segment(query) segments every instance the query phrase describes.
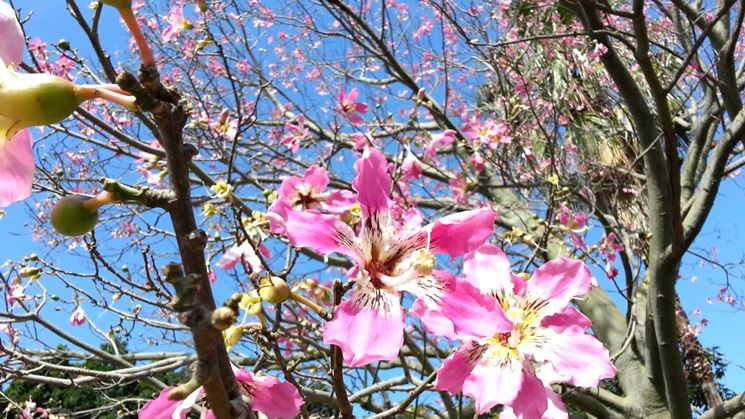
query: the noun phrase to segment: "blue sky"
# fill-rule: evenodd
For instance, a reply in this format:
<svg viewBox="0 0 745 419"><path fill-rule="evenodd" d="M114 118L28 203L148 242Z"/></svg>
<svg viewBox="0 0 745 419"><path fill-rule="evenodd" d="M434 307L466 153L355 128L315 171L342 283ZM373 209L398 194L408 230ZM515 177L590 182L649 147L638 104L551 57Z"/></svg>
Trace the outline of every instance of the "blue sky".
<svg viewBox="0 0 745 419"><path fill-rule="evenodd" d="M690 255L684 259L679 286L680 295L693 324L706 317L708 324L699 338L705 346L718 346L731 363L724 383L735 392L745 391L745 351L742 344L742 326L745 321L745 313L717 301L715 297L727 278L722 268L711 263L702 263L698 257ZM742 269L737 266L743 259L743 243L742 234L745 230L745 220L742 215L744 192L740 185L741 179L725 181L714 210L694 248L696 252L717 260L723 265L734 264L729 268L730 285L742 295L745 290ZM75 27L61 1L15 0L13 5L23 8L25 13L32 8L33 17L27 27L29 36L40 38L50 44L62 38L69 40L73 48L80 46L84 51L85 39L79 30L71 30ZM0 260L18 259L33 252L43 253L43 243L33 242L30 231L23 226L28 213L22 203L6 209L7 215L0 220L0 235L3 239L0 255ZM107 45L124 45L126 33L119 23L113 9L105 9L102 27L107 27L103 41ZM702 313L699 317L692 311L701 308ZM81 328L76 328L75 333L87 333ZM711 253L715 248L717 254L713 258ZM83 7L87 6L85 2L78 2ZM605 278L598 273L598 278Z"/></svg>

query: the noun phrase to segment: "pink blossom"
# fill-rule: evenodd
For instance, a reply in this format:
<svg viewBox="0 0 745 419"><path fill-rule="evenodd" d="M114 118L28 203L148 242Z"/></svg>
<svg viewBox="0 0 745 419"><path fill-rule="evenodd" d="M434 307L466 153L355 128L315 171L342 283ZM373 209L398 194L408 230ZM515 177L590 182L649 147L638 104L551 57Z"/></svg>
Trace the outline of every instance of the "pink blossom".
<svg viewBox="0 0 745 419"><path fill-rule="evenodd" d="M468 136L473 142L475 147L479 147L484 145L491 149L495 149L501 144L511 144L511 137L509 134L509 129L507 125L490 118L484 121L471 121L467 132Z"/></svg>
<svg viewBox="0 0 745 419"><path fill-rule="evenodd" d="M374 144L372 136L368 134L358 133L360 132L356 132L351 135L354 144L352 148L355 150L364 150L368 146Z"/></svg>
<svg viewBox="0 0 745 419"><path fill-rule="evenodd" d="M261 273L264 269L258 256L249 241L244 241L243 243L234 245L224 254L216 264L219 267L224 270L229 270L234 269L239 262L244 261L253 273Z"/></svg>
<svg viewBox="0 0 745 419"><path fill-rule="evenodd" d="M344 89L341 90L338 97L337 111L354 125L362 125L362 120L358 114L367 112L368 108L368 104L361 102L356 102L359 92L357 88L353 88L347 95Z"/></svg>
<svg viewBox="0 0 745 419"><path fill-rule="evenodd" d="M583 236L581 235L586 229L588 216L587 218L587 213L581 212L574 213L569 207L562 203L559 208L559 213L557 216L559 223L567 230L574 245L578 248L587 250L588 247L584 240Z"/></svg>
<svg viewBox="0 0 745 419"><path fill-rule="evenodd" d="M569 304L572 298L585 294L591 289L593 280L588 268L580 261L565 259L553 260L538 268L528 281L511 273L509 262L503 252L495 246L488 244L465 256L464 271L466 280L497 301L494 317L498 319L502 308L512 323L511 331L490 335L485 334L465 341L455 353L446 359L438 372L436 388L453 394L462 393L474 398L477 412L481 415L497 405L509 406L517 417L541 418L549 408L549 399L554 400L546 389L551 383L566 382L576 386L595 387L600 380L614 376L616 372L610 361L608 351L596 338L585 332L590 326L590 321ZM456 325L460 320L456 317L450 320Z"/></svg>
<svg viewBox="0 0 745 419"><path fill-rule="evenodd" d="M176 1L169 11L168 15L166 19L169 24L169 26L163 30L161 36L163 43L170 43L178 34L184 30L188 30L193 28L191 21L185 19L183 11L183 1Z"/></svg>
<svg viewBox="0 0 745 419"><path fill-rule="evenodd" d="M19 339L19 337L14 328L8 323L0 323L0 332L2 332L10 339L13 344L17 344Z"/></svg>
<svg viewBox="0 0 745 419"><path fill-rule="evenodd" d="M71 326L79 326L84 324L86 320L86 318L85 313L81 306L78 306L73 312L70 317L70 322Z"/></svg>
<svg viewBox="0 0 745 419"><path fill-rule="evenodd" d="M423 172L422 170L421 163L414 153L407 146L407 153L401 165L401 169L406 179L417 179L421 178Z"/></svg>
<svg viewBox="0 0 745 419"><path fill-rule="evenodd" d="M431 135L431 138L425 147L424 155L426 159L430 161L433 160L436 155L437 151L446 146L450 145L455 141L456 131L452 130L446 130L441 133Z"/></svg>
<svg viewBox="0 0 745 419"><path fill-rule="evenodd" d="M604 44L600 43L596 43L595 46L592 51L588 53L588 59L591 61L595 62L599 62L601 57L605 55L607 53L608 49Z"/></svg>
<svg viewBox="0 0 745 419"><path fill-rule="evenodd" d="M390 215L391 203L389 198L391 179L387 171L388 164L384 155L375 149L367 149L355 165L357 175L352 185L357 193L356 200L362 211L361 227L356 231L333 215L325 215L312 210L302 212L289 209L285 228L293 246L308 247L324 255L335 252L346 255L353 260L352 277L357 279L358 286L349 299L338 306L333 320L327 323L324 332L324 343L340 346L346 362L351 366L359 366L378 360L394 359L403 343L404 313L400 303L401 293L407 290L423 300L426 307L421 313L431 311L457 311L459 302L448 298L458 287L452 278L443 273L433 272L434 258L431 253L443 253L456 257L478 247L493 233L494 213L489 207L450 215L422 228L407 230L394 223ZM495 322L492 329L503 326Z"/></svg>
<svg viewBox="0 0 745 419"><path fill-rule="evenodd" d="M305 127L305 117L301 114L299 114L296 123L289 123L285 124L285 129L287 133L281 141L282 144L290 148L293 154L298 152L301 142L309 137L310 134L308 128Z"/></svg>
<svg viewBox="0 0 745 419"><path fill-rule="evenodd" d="M249 370L241 369L234 371L239 390L248 403L252 406L253 410L261 413L270 419L289 419L294 418L299 414L303 401L298 391L293 385L283 382L272 376L258 376ZM201 387L182 400L169 400L168 395L173 387L167 387L160 393L159 397L146 403L140 411L138 417L142 419L169 419L176 418L185 419L191 408L199 398L203 397L204 391ZM206 418L212 419L216 416L209 409L206 413Z"/></svg>
<svg viewBox="0 0 745 419"><path fill-rule="evenodd" d="M9 288L9 291L6 296L6 298L8 305L12 306L18 301L23 301L25 298L25 287L24 287L17 283L12 283Z"/></svg>
<svg viewBox="0 0 745 419"><path fill-rule="evenodd" d="M607 259L611 262L616 262L616 254L624 250L623 245L619 243L617 237L613 231L606 236L601 245L600 248L601 253L605 255Z"/></svg>
<svg viewBox="0 0 745 419"><path fill-rule="evenodd" d="M271 231L276 234L284 234L287 210L306 210L313 209L332 214L341 214L349 210L355 203L353 192L343 190L325 191L330 181L327 170L314 164L306 170L303 177L291 176L284 179L278 191L279 196L269 209L267 215Z"/></svg>
<svg viewBox="0 0 745 419"><path fill-rule="evenodd" d="M619 274L618 269L609 262L605 264L605 270L606 274L609 279L613 279Z"/></svg>

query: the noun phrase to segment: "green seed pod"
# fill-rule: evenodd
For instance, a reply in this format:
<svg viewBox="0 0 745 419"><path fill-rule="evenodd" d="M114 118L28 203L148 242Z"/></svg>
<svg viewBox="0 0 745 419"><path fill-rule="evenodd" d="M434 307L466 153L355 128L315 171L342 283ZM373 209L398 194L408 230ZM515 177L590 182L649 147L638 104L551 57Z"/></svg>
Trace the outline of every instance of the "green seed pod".
<svg viewBox="0 0 745 419"><path fill-rule="evenodd" d="M98 220L99 214L97 209L91 209L83 204L92 197L81 195L68 195L55 204L52 210L51 217L51 221L54 228L61 234L68 236L80 236L93 230Z"/></svg>

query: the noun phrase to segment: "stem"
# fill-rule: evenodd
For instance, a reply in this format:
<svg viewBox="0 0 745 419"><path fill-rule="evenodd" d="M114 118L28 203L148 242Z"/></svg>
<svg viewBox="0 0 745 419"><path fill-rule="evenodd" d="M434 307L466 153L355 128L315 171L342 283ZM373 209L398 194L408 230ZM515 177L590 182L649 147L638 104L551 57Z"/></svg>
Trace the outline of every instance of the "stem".
<svg viewBox="0 0 745 419"><path fill-rule="evenodd" d="M81 102L97 98L103 99L120 105L129 110L134 112L139 111L135 103L136 99L132 96L119 93L108 89L101 85L82 85L80 86L76 86L75 95L79 102Z"/></svg>
<svg viewBox="0 0 745 419"><path fill-rule="evenodd" d="M309 308L315 312L320 316L326 320L331 320L332 316L321 306L312 301L305 297L296 293L292 292L289 298Z"/></svg>
<svg viewBox="0 0 745 419"><path fill-rule="evenodd" d="M104 191L93 197L85 201L81 204L85 209L91 212L94 212L104 205L116 202L115 195L107 191Z"/></svg>
<svg viewBox="0 0 745 419"><path fill-rule="evenodd" d="M132 35L138 47L143 65L150 66L155 66L156 64L152 50L140 28L131 8L119 8L119 12L122 18Z"/></svg>

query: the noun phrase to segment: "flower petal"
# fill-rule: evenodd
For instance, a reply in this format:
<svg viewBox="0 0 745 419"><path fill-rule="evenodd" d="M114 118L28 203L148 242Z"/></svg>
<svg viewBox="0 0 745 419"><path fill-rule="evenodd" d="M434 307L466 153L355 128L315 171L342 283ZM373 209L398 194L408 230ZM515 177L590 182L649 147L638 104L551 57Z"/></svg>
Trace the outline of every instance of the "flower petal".
<svg viewBox="0 0 745 419"><path fill-rule="evenodd" d="M403 344L404 312L400 305L398 293L381 290L377 290L366 284L364 288L353 293L351 298L338 306L333 320L326 324L323 337L324 343L338 345L341 349L346 363L351 367L356 367L380 360L390 360L395 358Z"/></svg>
<svg viewBox="0 0 745 419"><path fill-rule="evenodd" d="M480 363L475 366L463 386L463 393L474 398L477 412L482 415L498 404L510 405L517 396L525 376L521 361L514 359L507 359L497 363Z"/></svg>
<svg viewBox="0 0 745 419"><path fill-rule="evenodd" d="M463 385L471 373L478 359L474 359L474 351L480 347L476 342L471 340L463 343L456 351L443 361L442 365L437 372L435 387L438 391L446 391L452 394L457 394L462 392Z"/></svg>
<svg viewBox="0 0 745 419"><path fill-rule="evenodd" d="M585 330L589 329L592 326L591 321L587 317L572 306L567 306L564 310L558 313L545 317L541 321L541 326L546 327L553 327L561 329L572 326L578 326Z"/></svg>
<svg viewBox="0 0 745 419"><path fill-rule="evenodd" d="M549 261L535 271L526 285L526 294L529 299L540 300L549 302L542 311L543 316L558 312L568 305L573 297L583 295L590 291L593 282L591 273L584 263L578 260L562 258Z"/></svg>
<svg viewBox="0 0 745 419"><path fill-rule="evenodd" d="M611 363L608 350L593 336L585 333L584 329L579 326L571 326L560 330L553 328L541 329L546 343L539 348L531 351L536 359L543 359L550 362L556 374L567 377L566 381L574 385L584 387L595 387L600 380L612 377L616 375L615 367Z"/></svg>
<svg viewBox="0 0 745 419"><path fill-rule="evenodd" d="M302 212L290 210L286 214L285 226L289 239L293 246L310 248L324 255L336 252L347 255L356 260L360 258L356 236L350 227L342 222L336 217L324 215L314 211L306 211Z"/></svg>
<svg viewBox="0 0 745 419"><path fill-rule="evenodd" d="M285 225L288 214L292 209L291 205L286 198L279 198L270 206L265 216L270 225L270 231L274 234L283 235L287 234Z"/></svg>
<svg viewBox="0 0 745 419"><path fill-rule="evenodd" d="M525 413L525 409L524 405L526 401L530 403L530 400L523 400L522 391L516 400L521 399L520 404L515 403L511 406L506 406L500 414L499 419L511 419L540 417L542 419L568 419L569 417L559 395L554 392L550 387L544 386L545 395L534 394L535 400L544 400L547 405L545 411L539 416L533 416L529 413Z"/></svg>
<svg viewBox="0 0 745 419"><path fill-rule="evenodd" d="M259 273L264 270L264 269L258 256L251 245L248 241L245 241L239 245L235 245L228 250L220 259L216 264L219 267L224 270L231 270L242 260L246 262L253 273Z"/></svg>
<svg viewBox="0 0 745 419"><path fill-rule="evenodd" d="M413 293L419 297L415 302L410 312L420 317L425 328L435 334L444 336L450 340L461 339L491 337L498 333L512 330L512 324L505 314L495 298L484 295L476 288L467 282L459 279L448 273L435 270L431 276L424 277L401 288Z"/></svg>
<svg viewBox="0 0 745 419"><path fill-rule="evenodd" d="M553 393L550 388L547 389L543 382L532 373L526 372L523 377L522 384L518 393L514 400L506 410L511 409L516 417L521 418L542 418L548 407L547 396L547 391Z"/></svg>
<svg viewBox="0 0 745 419"><path fill-rule="evenodd" d="M384 155L374 148L369 148L364 151L362 158L356 161L354 165L357 175L352 184L353 188L357 193L357 198L362 208L363 216L367 218L374 214L387 214L390 202L389 195L391 188L391 179L388 173L387 166L387 161Z"/></svg>
<svg viewBox="0 0 745 419"><path fill-rule="evenodd" d="M252 403L253 409L262 413L270 419L291 419L297 417L303 404L303 400L298 391L294 386L289 383L279 381L277 378L270 376L253 376L254 392ZM240 379L237 373L236 378Z"/></svg>
<svg viewBox="0 0 745 419"><path fill-rule="evenodd" d="M329 179L327 169L323 168L316 165L312 165L305 171L303 179L313 190L320 193L325 190L329 183Z"/></svg>
<svg viewBox="0 0 745 419"><path fill-rule="evenodd" d="M22 200L30 196L33 182L33 176L35 165L32 150L32 140L29 130L21 130L8 141L4 140L0 137L0 207L6 207L14 202Z"/></svg>
<svg viewBox="0 0 745 419"><path fill-rule="evenodd" d="M329 213L340 214L346 212L356 203L355 195L352 191L344 190L335 190L328 193L324 207Z"/></svg>
<svg viewBox="0 0 745 419"><path fill-rule="evenodd" d="M486 239L492 235L494 231L495 212L490 208L484 208L456 213L442 218L425 228L430 230L430 244L433 252L446 253L451 257L457 257L475 249L482 245Z"/></svg>
<svg viewBox="0 0 745 419"><path fill-rule="evenodd" d="M177 413L177 408L181 404L188 404L192 395L196 395L197 391L193 392L186 400L170 400L167 396L174 387L167 387L161 391L157 398L146 403L139 412L138 419L185 419L196 399L190 401L188 408L181 408Z"/></svg>
<svg viewBox="0 0 745 419"><path fill-rule="evenodd" d="M18 65L22 60L25 47L25 41L21 27L16 17L15 12L11 6L3 1L0 1L0 39L3 39L0 43L0 60L4 61L8 64Z"/></svg>
<svg viewBox="0 0 745 419"><path fill-rule="evenodd" d="M513 282L511 278L511 268L510 263L505 254L497 247L491 244L485 244L474 251L465 255L463 272L466 280L486 294L509 295L513 294Z"/></svg>

